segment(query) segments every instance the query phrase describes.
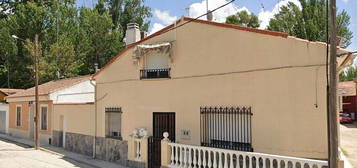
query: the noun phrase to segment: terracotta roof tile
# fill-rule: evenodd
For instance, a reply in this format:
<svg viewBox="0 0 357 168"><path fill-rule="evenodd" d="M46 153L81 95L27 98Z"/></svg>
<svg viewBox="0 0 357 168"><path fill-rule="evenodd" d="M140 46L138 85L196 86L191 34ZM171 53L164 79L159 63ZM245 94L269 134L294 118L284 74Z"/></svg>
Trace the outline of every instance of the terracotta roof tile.
<svg viewBox="0 0 357 168"><path fill-rule="evenodd" d="M15 94L15 93L23 91L25 89L12 89L4 88L0 88L0 92L5 93L3 94L10 95Z"/></svg>
<svg viewBox="0 0 357 168"><path fill-rule="evenodd" d="M90 78L89 74L88 76L83 76L71 78L64 79L52 81L39 85L39 95L47 95L53 92L66 88L79 83L83 81L91 79ZM23 91L7 97L7 98L26 97L34 96L35 94L35 87L33 87Z"/></svg>

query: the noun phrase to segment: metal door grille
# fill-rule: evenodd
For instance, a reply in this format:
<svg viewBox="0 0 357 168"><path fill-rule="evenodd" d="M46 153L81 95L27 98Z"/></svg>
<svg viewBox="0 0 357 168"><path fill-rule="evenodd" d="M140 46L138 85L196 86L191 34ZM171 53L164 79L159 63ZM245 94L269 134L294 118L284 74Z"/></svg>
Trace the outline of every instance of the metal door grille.
<svg viewBox="0 0 357 168"><path fill-rule="evenodd" d="M200 136L202 146L203 146L244 151L253 151L252 144L252 131L251 127L252 125L251 121L252 117L251 107L200 107L200 113L201 117L200 124L201 135Z"/></svg>
<svg viewBox="0 0 357 168"><path fill-rule="evenodd" d="M161 141L163 138L163 133L168 131L169 135L169 140L170 138L171 142L175 142L175 113L171 112L154 112L153 115L153 136L148 138L148 167L151 168L160 168L161 166Z"/></svg>

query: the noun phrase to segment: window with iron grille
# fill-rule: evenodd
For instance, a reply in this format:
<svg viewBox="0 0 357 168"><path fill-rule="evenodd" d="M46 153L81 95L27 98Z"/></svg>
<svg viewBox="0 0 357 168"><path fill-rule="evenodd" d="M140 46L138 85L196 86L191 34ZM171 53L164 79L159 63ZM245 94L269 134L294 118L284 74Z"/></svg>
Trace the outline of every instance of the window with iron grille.
<svg viewBox="0 0 357 168"><path fill-rule="evenodd" d="M200 109L201 117L200 126L201 134L201 145L204 146L211 147L228 149L244 151L253 151L252 144L252 135L251 122L252 116L251 107L201 107Z"/></svg>
<svg viewBox="0 0 357 168"><path fill-rule="evenodd" d="M22 106L16 106L16 126L21 126L21 120Z"/></svg>
<svg viewBox="0 0 357 168"><path fill-rule="evenodd" d="M106 132L106 137L110 138L121 139L121 126L122 120L121 122L122 115L122 111L121 107L107 107L109 108L105 108L105 112Z"/></svg>
<svg viewBox="0 0 357 168"><path fill-rule="evenodd" d="M47 130L48 120L48 107L46 106L42 106L41 109L41 130Z"/></svg>
<svg viewBox="0 0 357 168"><path fill-rule="evenodd" d="M171 69L169 67L169 58L167 54L152 53L144 56L143 61L144 59L144 69L140 70L140 79L144 79L161 78L170 78L170 71Z"/></svg>

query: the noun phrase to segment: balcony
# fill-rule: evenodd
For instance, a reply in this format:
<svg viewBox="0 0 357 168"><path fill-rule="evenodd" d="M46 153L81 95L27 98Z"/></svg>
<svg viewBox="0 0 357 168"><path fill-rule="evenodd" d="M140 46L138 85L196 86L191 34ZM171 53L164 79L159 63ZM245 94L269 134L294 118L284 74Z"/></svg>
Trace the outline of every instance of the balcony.
<svg viewBox="0 0 357 168"><path fill-rule="evenodd" d="M171 78L170 75L170 68L166 68L164 69L144 69L140 70L140 79L150 79L167 78Z"/></svg>

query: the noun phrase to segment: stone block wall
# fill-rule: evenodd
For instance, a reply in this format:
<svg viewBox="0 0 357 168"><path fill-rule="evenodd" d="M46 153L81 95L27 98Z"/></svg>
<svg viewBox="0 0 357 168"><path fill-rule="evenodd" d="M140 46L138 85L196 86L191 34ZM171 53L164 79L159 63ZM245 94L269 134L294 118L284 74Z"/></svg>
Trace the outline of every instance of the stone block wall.
<svg viewBox="0 0 357 168"><path fill-rule="evenodd" d="M118 163L122 165L127 165L128 156L128 145L126 141L119 140L115 139L101 137L97 137L96 140L96 157L99 159Z"/></svg>
<svg viewBox="0 0 357 168"><path fill-rule="evenodd" d="M131 167L144 167L138 163L129 163L128 158L128 145L127 141L122 141L122 140L100 137L96 137L96 158L107 161L114 162L121 165L127 166L131 165ZM65 149L74 152L82 154L89 156L93 156L93 136L86 135L74 133L66 132L65 145ZM62 131L53 131L52 137L53 137L52 141L52 145L58 147L62 147Z"/></svg>
<svg viewBox="0 0 357 168"><path fill-rule="evenodd" d="M80 153L88 156L92 156L93 152L93 136L78 134L74 133L70 133L66 132L65 145L65 149L71 151L78 153Z"/></svg>

